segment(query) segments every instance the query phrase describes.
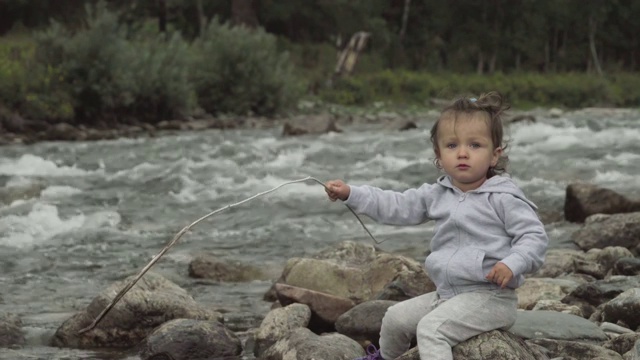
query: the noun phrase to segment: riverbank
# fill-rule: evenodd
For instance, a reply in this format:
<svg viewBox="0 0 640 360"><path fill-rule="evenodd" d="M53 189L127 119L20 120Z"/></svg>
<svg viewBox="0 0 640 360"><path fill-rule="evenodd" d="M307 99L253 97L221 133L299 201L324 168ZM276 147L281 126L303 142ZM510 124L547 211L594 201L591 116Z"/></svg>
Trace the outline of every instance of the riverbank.
<svg viewBox="0 0 640 360"><path fill-rule="evenodd" d="M96 126L78 125L63 122L54 124L43 121L24 119L15 114L1 119L0 126L0 145L29 144L45 141L92 141L125 138L156 137L183 131L200 131L210 129L226 130L231 129L261 129L282 127L284 136L337 131L342 127L358 124L376 124L387 129L394 128L401 130L415 127L416 123L426 120L435 119L447 100L431 99L429 107L410 106L400 107L379 102L367 107L361 106L346 106L305 101L300 102L296 111L286 115L275 117L235 116L225 116L215 117L205 114L199 117L162 121L155 124L144 122L101 124ZM531 123L542 117L560 117L566 112L558 108L535 108L526 110L516 109L510 110L506 119L509 122L525 121ZM606 112L625 109L607 108Z"/></svg>

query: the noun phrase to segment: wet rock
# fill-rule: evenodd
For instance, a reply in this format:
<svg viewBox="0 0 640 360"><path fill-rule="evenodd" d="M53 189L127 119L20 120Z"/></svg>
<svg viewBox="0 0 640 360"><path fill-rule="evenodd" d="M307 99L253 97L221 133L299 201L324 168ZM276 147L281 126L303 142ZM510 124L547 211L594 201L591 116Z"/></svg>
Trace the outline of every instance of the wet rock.
<svg viewBox="0 0 640 360"><path fill-rule="evenodd" d="M515 116L511 118L508 122L510 124L521 122L532 123L536 123L536 117L530 114L521 114Z"/></svg>
<svg viewBox="0 0 640 360"><path fill-rule="evenodd" d="M532 310L535 311L552 311L569 314L581 317L585 316L584 315L581 310L578 306L565 304L560 301L556 300L540 300L535 305Z"/></svg>
<svg viewBox="0 0 640 360"><path fill-rule="evenodd" d="M141 360L149 360L168 355L171 360L204 360L236 356L242 353L242 346L238 337L221 323L217 321L204 321L188 319L176 319L165 323L151 333L147 338L143 349L140 353Z"/></svg>
<svg viewBox="0 0 640 360"><path fill-rule="evenodd" d="M529 342L531 342L540 345L549 350L550 356L557 357L564 359L596 359L619 360L623 359L621 355L614 351L595 344L574 341L545 339L536 339Z"/></svg>
<svg viewBox="0 0 640 360"><path fill-rule="evenodd" d="M633 251L638 245L637 239L640 238L640 212L632 212L632 213L608 215L594 215L588 218L586 222L582 228L576 231L571 235L572 241L585 251L594 248L601 249L610 246L620 246L629 249Z"/></svg>
<svg viewBox="0 0 640 360"><path fill-rule="evenodd" d="M312 134L310 135L324 134L330 132L343 132L336 126L336 120L333 116L326 114L319 115L300 116L289 119L285 122L283 126L282 136L295 136Z"/></svg>
<svg viewBox="0 0 640 360"><path fill-rule="evenodd" d="M518 311L518 315L515 324L508 331L520 337L527 339L535 339L539 338L563 340L573 340L577 339L581 340L604 341L608 339L605 333L595 324L584 318L569 314L550 311Z"/></svg>
<svg viewBox="0 0 640 360"><path fill-rule="evenodd" d="M630 329L634 330L640 327L640 316L628 316L631 314L640 314L640 288L634 288L625 291L604 305L603 312L603 317L605 321L616 323L616 322L621 321L628 325Z"/></svg>
<svg viewBox="0 0 640 360"><path fill-rule="evenodd" d="M549 249L546 255L545 261L540 269L536 273L531 275L531 277L540 278L554 278L566 274L571 273L575 271L575 259L584 259L586 256L584 252L580 250L564 249Z"/></svg>
<svg viewBox="0 0 640 360"><path fill-rule="evenodd" d="M21 319L17 316L13 314L7 313L0 313L0 347L7 347L15 345L23 345L25 341L25 337L22 328L22 324Z"/></svg>
<svg viewBox="0 0 640 360"><path fill-rule="evenodd" d="M170 320L181 318L189 319L222 321L222 314L203 308L183 289L158 274L146 273L111 310L95 328L80 335L78 331L90 325L93 321L112 300L120 290L130 282L135 276L114 283L101 292L89 305L86 309L76 314L62 324L57 330L52 340L54 346L77 348L128 348L137 344L153 331L158 326Z"/></svg>
<svg viewBox="0 0 640 360"><path fill-rule="evenodd" d="M580 284L569 280L563 280L548 278L527 278L522 286L516 290L518 297L518 307L521 309L531 310L536 304L538 302L542 300L561 300Z"/></svg>
<svg viewBox="0 0 640 360"><path fill-rule="evenodd" d="M548 358L538 350L527 344L526 342L514 335L503 331L495 330L481 334L453 347L453 360L479 360L490 359L513 360L547 360ZM417 347L414 348L394 360L420 360Z"/></svg>
<svg viewBox="0 0 640 360"><path fill-rule="evenodd" d="M328 359L335 360L351 360L364 355L364 349L355 341L341 334L333 333L321 335L317 335L305 328L301 328L291 334L291 336L281 339L263 353L260 360L287 360L291 359L302 360Z"/></svg>
<svg viewBox="0 0 640 360"><path fill-rule="evenodd" d="M620 258L614 265L614 273L617 275L625 275L629 276L640 275L640 258L629 257L625 258Z"/></svg>
<svg viewBox="0 0 640 360"><path fill-rule="evenodd" d="M306 304L311 310L313 315L311 328L317 327L321 329L325 328L332 329L334 324L338 317L350 309L355 305L352 300L320 292L288 285L284 284L276 284L276 292L280 303L284 306L294 303Z"/></svg>
<svg viewBox="0 0 640 360"><path fill-rule="evenodd" d="M620 335L604 343L603 347L617 352L619 354L623 355L629 352L634 350L635 346L633 345L640 345L640 333L633 332ZM640 355L640 346L638 346L636 350L638 355Z"/></svg>
<svg viewBox="0 0 640 360"><path fill-rule="evenodd" d="M317 291L352 300L356 303L377 298L389 284L394 283L394 287L401 289L402 297L407 298L423 294L435 290L435 286L429 278L421 264L414 260L402 256L376 251L371 245L351 242L344 242L336 247L335 251L336 257L332 258L329 251L322 252L317 258L293 258L288 261L278 283L294 286Z"/></svg>
<svg viewBox="0 0 640 360"><path fill-rule="evenodd" d="M584 222L587 217L596 214L613 214L640 211L640 201L633 201L612 190L585 183L575 183L567 186L564 206L565 220L572 222Z"/></svg>
<svg viewBox="0 0 640 360"><path fill-rule="evenodd" d="M590 283L580 285L567 296L574 298L583 300L594 306L597 306L614 298L626 290L633 288L640 287L640 276L612 276L612 277L604 280L600 280ZM567 303L564 299L563 302Z"/></svg>
<svg viewBox="0 0 640 360"><path fill-rule="evenodd" d="M389 307L397 303L397 301L381 300L371 300L360 304L347 311L339 317L335 324L336 330L340 333L349 337L362 343L368 341L378 346L381 326L383 317Z"/></svg>
<svg viewBox="0 0 640 360"><path fill-rule="evenodd" d="M307 305L299 304L293 304L272 310L266 315L255 335L254 356L259 357L265 351L279 340L287 338L291 333L308 326L311 318L311 310Z"/></svg>
<svg viewBox="0 0 640 360"><path fill-rule="evenodd" d="M202 278L216 281L227 282L243 282L261 279L264 279L265 277L258 268L238 263L231 263L219 260L215 255L207 255L198 256L190 262L188 270L190 277L197 278Z"/></svg>
<svg viewBox="0 0 640 360"><path fill-rule="evenodd" d="M8 187L0 188L0 204L10 204L17 200L24 200L32 198L39 197L41 193L46 187L46 185L42 183L32 183L28 184Z"/></svg>

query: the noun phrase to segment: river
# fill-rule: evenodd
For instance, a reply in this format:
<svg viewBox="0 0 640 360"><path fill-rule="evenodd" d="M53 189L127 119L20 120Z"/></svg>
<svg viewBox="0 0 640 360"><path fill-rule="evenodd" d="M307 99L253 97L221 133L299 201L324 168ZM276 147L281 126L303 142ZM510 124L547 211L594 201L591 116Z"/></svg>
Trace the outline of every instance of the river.
<svg viewBox="0 0 640 360"><path fill-rule="evenodd" d="M323 180L341 178L358 185L364 183L400 190L436 180L440 172L432 165L433 153L428 139L431 123L425 119L416 130L402 132L383 130L378 126L362 124L346 128L345 132L303 137L282 137L280 128L264 129L213 130L167 134L161 137L88 142L51 142L0 147L0 186L37 185L44 188L39 196L0 206L0 311L20 315L27 343L18 349L0 349L1 359L138 359L135 353L59 349L46 345L58 326L73 313L86 307L93 297L111 283L138 272L179 230L203 215L289 181L310 176ZM187 277L188 264L195 255L208 251L226 260L259 266L270 278L277 278L288 258L309 255L343 240L371 241L355 218L343 205L328 201L320 184L309 182L292 184L216 215L197 225L151 269L183 287L199 302L224 311L230 327L239 332L258 326L271 305L261 300L272 281L255 281L244 283L205 283ZM633 109L587 109L563 114L559 118L539 117L534 124L517 123L508 127L510 174L539 207L553 247L573 247L569 236L578 226L561 221L566 185L580 180L612 189L631 198L640 198L640 111ZM378 240L384 240L380 249L410 256L422 263L433 225L429 223L414 227L380 226L365 218L364 222Z"/></svg>

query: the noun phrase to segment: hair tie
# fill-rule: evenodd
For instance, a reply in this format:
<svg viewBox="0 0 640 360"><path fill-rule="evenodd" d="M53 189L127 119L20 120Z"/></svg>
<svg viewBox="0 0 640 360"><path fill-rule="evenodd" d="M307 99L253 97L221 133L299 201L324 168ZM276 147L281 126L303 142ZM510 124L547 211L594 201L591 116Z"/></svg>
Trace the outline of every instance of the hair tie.
<svg viewBox="0 0 640 360"><path fill-rule="evenodd" d="M475 98L471 98L468 100L472 103L474 103L478 100Z"/></svg>

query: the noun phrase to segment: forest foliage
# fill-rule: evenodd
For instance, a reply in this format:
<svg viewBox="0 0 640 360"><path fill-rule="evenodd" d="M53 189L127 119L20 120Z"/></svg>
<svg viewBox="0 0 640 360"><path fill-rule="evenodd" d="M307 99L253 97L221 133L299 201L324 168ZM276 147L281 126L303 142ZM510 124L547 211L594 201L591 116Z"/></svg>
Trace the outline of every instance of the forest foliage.
<svg viewBox="0 0 640 360"><path fill-rule="evenodd" d="M195 112L273 115L291 108L302 97L316 97L323 101L351 105L365 105L374 101L425 104L429 98L497 90L503 92L513 103L523 106L637 106L640 102L640 15L640 2L629 0L591 1L565 0L456 0L452 1L418 0L335 0L331 1L263 0L126 0L0 0L0 112L16 112L28 118L85 123L143 121L150 122L187 117ZM358 61L354 74L337 78L333 74L338 52L358 30L372 35Z"/></svg>

